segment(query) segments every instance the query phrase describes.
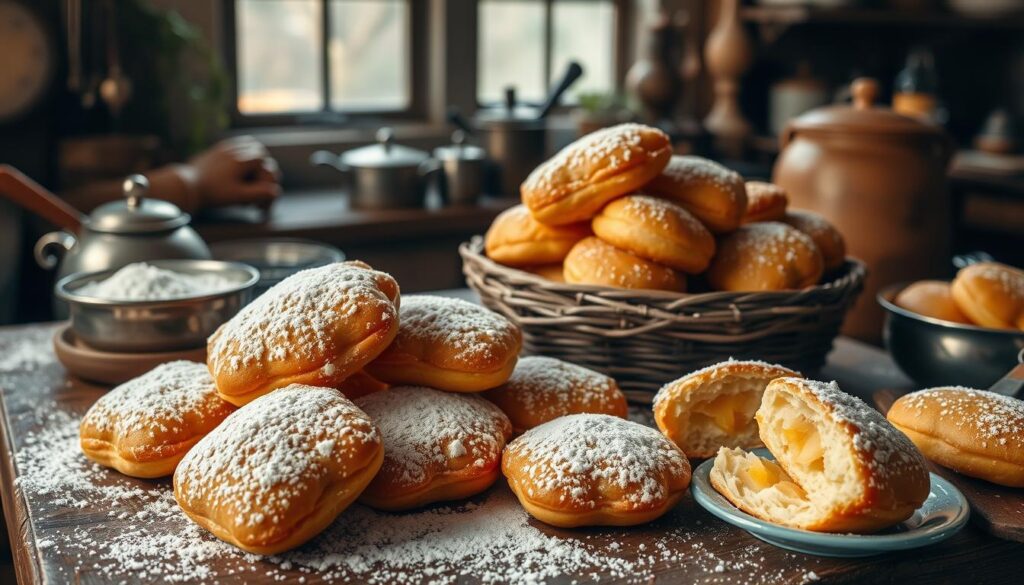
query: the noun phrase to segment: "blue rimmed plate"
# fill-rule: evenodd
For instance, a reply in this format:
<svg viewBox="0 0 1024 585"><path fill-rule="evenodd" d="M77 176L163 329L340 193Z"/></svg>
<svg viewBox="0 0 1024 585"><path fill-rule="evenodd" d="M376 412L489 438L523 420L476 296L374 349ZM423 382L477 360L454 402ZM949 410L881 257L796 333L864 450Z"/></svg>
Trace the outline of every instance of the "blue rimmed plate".
<svg viewBox="0 0 1024 585"><path fill-rule="evenodd" d="M714 462L713 457L698 466L692 476L691 491L696 502L716 517L743 529L761 540L786 549L814 555L834 557L861 557L927 546L951 537L965 525L969 516L969 506L963 495L949 481L930 473L930 492L924 504L907 520L881 532L867 535L822 533L790 528L767 522L741 511L714 489L710 482L709 474ZM765 448L753 452L764 458L773 458Z"/></svg>

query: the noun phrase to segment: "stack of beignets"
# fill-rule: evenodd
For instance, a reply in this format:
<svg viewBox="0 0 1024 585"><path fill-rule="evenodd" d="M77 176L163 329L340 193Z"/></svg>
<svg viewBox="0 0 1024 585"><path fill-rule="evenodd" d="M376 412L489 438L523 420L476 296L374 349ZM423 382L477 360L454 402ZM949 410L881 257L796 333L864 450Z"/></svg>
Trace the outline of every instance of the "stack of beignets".
<svg viewBox="0 0 1024 585"><path fill-rule="evenodd" d="M825 272L841 268L845 262L845 245L839 232L820 215L800 210L787 210L787 196L779 186L761 182L745 182L739 174L709 160L692 156L670 156L671 146L661 131L637 124L625 124L601 130L577 140L535 170L521 187L522 204L498 216L486 235L485 250L492 261L529 271L549 280L573 284L683 292L687 291L687 275L708 275L703 281L722 291L766 291L804 288L817 284Z"/></svg>
<svg viewBox="0 0 1024 585"><path fill-rule="evenodd" d="M761 439L776 460L772 461L737 448L721 447L709 476L713 487L743 511L773 523L814 531L870 533L905 520L922 504L928 495L930 482L922 456L906 436L894 427L879 413L858 399L841 391L836 384L793 378L779 378L768 384L756 416Z"/></svg>
<svg viewBox="0 0 1024 585"><path fill-rule="evenodd" d="M1007 265L995 262L980 262L962 268L951 283L930 280L913 283L898 293L893 301L897 305L923 316L946 321L997 329L1024 330L1024 271Z"/></svg>

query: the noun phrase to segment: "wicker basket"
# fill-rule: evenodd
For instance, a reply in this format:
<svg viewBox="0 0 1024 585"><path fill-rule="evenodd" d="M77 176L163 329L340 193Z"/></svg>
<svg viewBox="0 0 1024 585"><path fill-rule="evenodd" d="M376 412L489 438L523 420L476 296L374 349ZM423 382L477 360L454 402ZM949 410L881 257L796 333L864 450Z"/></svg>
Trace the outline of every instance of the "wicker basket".
<svg viewBox="0 0 1024 585"><path fill-rule="evenodd" d="M845 315L861 291L866 272L863 262L848 258L835 281L803 290L747 293L721 292L694 294L619 289L556 283L520 270L498 264L484 255L482 239L478 236L460 246L466 280L487 307L506 316L523 328L524 353L553 356L598 370L616 378L630 400L649 403L660 386L694 369L731 357L764 360L785 365L808 374L816 372L824 362Z"/></svg>

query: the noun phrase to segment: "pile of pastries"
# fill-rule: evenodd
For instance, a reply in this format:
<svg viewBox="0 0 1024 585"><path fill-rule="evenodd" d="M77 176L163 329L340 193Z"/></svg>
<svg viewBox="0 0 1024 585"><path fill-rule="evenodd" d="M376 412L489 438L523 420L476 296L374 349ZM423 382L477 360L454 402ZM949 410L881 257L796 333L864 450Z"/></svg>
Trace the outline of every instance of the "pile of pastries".
<svg viewBox="0 0 1024 585"><path fill-rule="evenodd" d="M950 322L990 328L1012 330L1024 330L1024 271L1007 265L995 262L980 262L963 267L952 282L933 280L918 281L906 287L894 299L895 304L923 316Z"/></svg>
<svg viewBox="0 0 1024 585"><path fill-rule="evenodd" d="M497 216L485 237L485 251L492 261L529 271L553 281L624 288L684 292L688 290L757 291L799 289L814 285L844 265L845 245L841 234L824 217L809 211L789 209L787 195L780 187L769 183L746 181L738 174L710 160L692 156L674 156L668 136L656 128L635 124L622 124L581 137L536 169L521 186L522 203Z"/></svg>

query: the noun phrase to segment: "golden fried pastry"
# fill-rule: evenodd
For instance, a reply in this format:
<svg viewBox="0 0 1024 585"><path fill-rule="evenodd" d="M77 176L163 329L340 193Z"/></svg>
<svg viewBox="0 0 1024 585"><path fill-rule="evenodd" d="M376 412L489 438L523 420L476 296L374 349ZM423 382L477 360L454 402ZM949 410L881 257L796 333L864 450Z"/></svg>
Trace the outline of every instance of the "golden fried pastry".
<svg viewBox="0 0 1024 585"><path fill-rule="evenodd" d="M565 279L563 273L564 267L562 263L551 264L526 268L526 270L550 281L564 283Z"/></svg>
<svg viewBox="0 0 1024 585"><path fill-rule="evenodd" d="M384 446L384 462L379 472L360 497L361 502L375 508L392 511L411 509L435 502L466 498L486 490L500 475L501 454L512 431L510 421L497 407L478 396L448 393L422 387L396 387L389 390L363 397L356 402L380 428Z"/></svg>
<svg viewBox="0 0 1024 585"><path fill-rule="evenodd" d="M608 202L642 187L663 170L671 157L672 148L667 135L658 129L638 124L623 124L596 131L581 138L564 148L552 158L535 169L521 186L522 201L536 220L549 225L563 225L590 219Z"/></svg>
<svg viewBox="0 0 1024 585"><path fill-rule="evenodd" d="M529 356L520 359L512 375L506 383L499 387L484 393L484 397L497 405L510 419L514 433L519 434L561 416L584 413L606 414L623 418L627 417L627 404L626 399L614 379L598 372L561 360L544 356Z"/></svg>
<svg viewBox="0 0 1024 585"><path fill-rule="evenodd" d="M789 225L777 222L746 224L719 242L718 251L707 274L708 282L714 289L724 291L764 291L806 288L817 283L823 274L823 260L820 252L810 237Z"/></svg>
<svg viewBox="0 0 1024 585"><path fill-rule="evenodd" d="M782 221L785 217L788 204L788 197L784 189L777 185L771 183L756 181L750 181L745 184L747 197L747 206L740 223L744 224L756 222L775 221Z"/></svg>
<svg viewBox="0 0 1024 585"><path fill-rule="evenodd" d="M380 381L393 385L420 385L455 392L477 392L496 387L509 378L517 361L522 341L520 329L504 317L481 306L458 299L437 296L417 295L404 298L400 314L401 327L393 343L376 359L366 367L367 372Z"/></svg>
<svg viewBox="0 0 1024 585"><path fill-rule="evenodd" d="M756 361L744 361L728 360L691 373L661 388L654 399L654 417L658 428L690 458L706 458L714 456L722 446L750 449L762 446L754 416L761 403L762 394L770 381L781 377L799 377L798 373L782 366Z"/></svg>
<svg viewBox="0 0 1024 585"><path fill-rule="evenodd" d="M656 196L667 199L683 207L695 216L713 233L720 234L731 232L737 228L747 208L747 195L743 178L737 173L715 162L697 156L673 156L664 171L644 187L644 191Z"/></svg>
<svg viewBox="0 0 1024 585"><path fill-rule="evenodd" d="M973 323L961 311L953 299L949 282L933 280L917 281L903 289L894 299L894 303L899 306L922 316L958 323L969 324Z"/></svg>
<svg viewBox="0 0 1024 585"><path fill-rule="evenodd" d="M545 523L562 527L601 525L626 526L652 521L671 509L683 496L690 482L691 471L689 463L682 452L655 429L617 417L600 414L575 414L557 418L528 431L509 444L502 459L502 470L511 488L529 514Z"/></svg>
<svg viewBox="0 0 1024 585"><path fill-rule="evenodd" d="M488 258L505 265L520 267L560 263L576 242L592 234L589 223L584 222L555 226L546 225L534 220L524 205L517 205L498 215L487 232L485 238L485 248Z"/></svg>
<svg viewBox="0 0 1024 585"><path fill-rule="evenodd" d="M223 421L236 408L220 398L205 364L185 361L176 361L163 364L144 374L116 387L98 399L84 416L79 429L81 450L88 459L133 477L150 478L169 476L188 451L203 437Z"/></svg>
<svg viewBox="0 0 1024 585"><path fill-rule="evenodd" d="M269 393L239 409L189 451L174 473L174 497L186 515L218 538L250 553L272 555L297 547L320 533L359 496L380 468L384 455L380 433L368 416L336 390L295 384Z"/></svg>
<svg viewBox="0 0 1024 585"><path fill-rule="evenodd" d="M602 240L635 255L684 272L695 274L702 272L707 268L715 251L715 241L711 234L696 218L683 208L665 200L643 195L629 195L609 203L592 221L593 232Z"/></svg>
<svg viewBox="0 0 1024 585"><path fill-rule="evenodd" d="M716 458L710 476L712 486L741 510L770 522L807 530L834 532L871 533L908 519L928 496L930 480L923 458L911 442L879 413L860 400L841 391L836 384L793 378L779 378L768 384L756 416L762 441L776 458L773 462L740 449L722 448Z"/></svg>
<svg viewBox="0 0 1024 585"><path fill-rule="evenodd" d="M960 270L952 283L951 291L954 300L961 311L974 323L983 327L1003 329L1024 329L1024 271L997 262L986 262L970 265Z"/></svg>
<svg viewBox="0 0 1024 585"><path fill-rule="evenodd" d="M844 238L838 230L822 216L810 211L793 209L786 212L782 221L787 224L810 236L822 254L825 271L832 271L844 265L846 252Z"/></svg>
<svg viewBox="0 0 1024 585"><path fill-rule="evenodd" d="M913 392L897 399L886 416L890 422L909 437L926 458L962 474L1010 487L1024 487L1024 401L992 392L958 387L940 387Z"/></svg>
<svg viewBox="0 0 1024 585"><path fill-rule="evenodd" d="M611 245L596 237L590 237L581 241L571 250L564 263L564 275L566 283L608 286L629 289L645 289L684 292L686 288L686 279L685 275L669 267L647 260Z"/></svg>
<svg viewBox="0 0 1024 585"><path fill-rule="evenodd" d="M237 405L243 405L272 390L294 383L336 387L382 352L398 333L399 288L394 279L386 273L373 270L363 262L344 262L302 271L285 279L257 298L216 331L208 340L208 364L222 399Z"/></svg>
<svg viewBox="0 0 1024 585"><path fill-rule="evenodd" d="M354 400L366 395L385 390L388 388L388 384L380 381L370 375L363 370L360 370L350 376L340 383L337 387L349 400Z"/></svg>

